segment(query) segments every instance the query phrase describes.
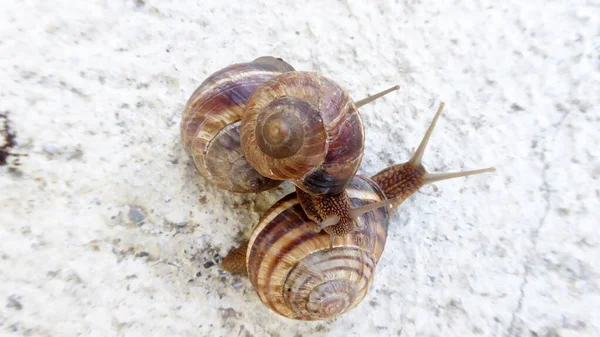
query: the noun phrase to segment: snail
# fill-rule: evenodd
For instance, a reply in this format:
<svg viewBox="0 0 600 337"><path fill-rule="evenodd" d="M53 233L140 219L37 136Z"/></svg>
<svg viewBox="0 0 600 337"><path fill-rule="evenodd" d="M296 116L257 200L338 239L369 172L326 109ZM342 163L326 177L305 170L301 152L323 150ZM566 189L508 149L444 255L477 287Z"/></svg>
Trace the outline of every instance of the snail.
<svg viewBox="0 0 600 337"><path fill-rule="evenodd" d="M353 103L346 91L334 82L315 73L297 71L283 60L275 57L260 57L251 62L231 65L212 74L195 90L186 104L182 118L180 133L185 150L191 156L201 175L223 189L241 193L261 192L276 187L284 180L292 179L296 184L305 182L311 186L319 184L318 193L338 193L356 172L362 158L364 135L361 119L357 112L358 108L394 90L399 90L397 86ZM258 141L242 149L245 139L239 135L247 113L262 108L271 114L258 121L266 123L297 106L312 107L312 116L287 128L281 123L264 128L268 134L267 139L252 137ZM262 159L248 160L254 146L270 148L285 165L256 165ZM289 134L306 136L312 143L289 142ZM293 163L284 156L298 152ZM285 95L276 95L271 92L274 88ZM312 152L310 156L306 156L307 151ZM344 139L344 144L340 143L339 139Z"/></svg>
<svg viewBox="0 0 600 337"><path fill-rule="evenodd" d="M354 103L345 89L327 77L314 73L294 71L281 74L257 88L247 103L242 119L240 135L242 149L250 165L256 169L260 175L276 180L290 180L295 184L300 204L310 219L320 223L316 230L325 230L330 236L331 243L335 236L345 235L356 229L359 223L355 221L364 210L352 211L350 200L345 188L355 175L361 163L364 150L364 131L358 108L400 88L396 86Z"/></svg>
<svg viewBox="0 0 600 337"><path fill-rule="evenodd" d="M373 280L377 263L385 247L389 218L392 210L423 186L436 181L496 171L492 168L450 173L429 173L422 164L422 158L427 144L444 105L442 102L418 148L407 162L386 168L370 178L356 174L345 189L353 209L367 209L356 217L359 229L343 236L335 236L332 244L327 233L315 231L316 222L311 220L301 205L299 194L292 193L280 200L267 211L253 230L250 239L223 259L221 268L232 273L246 274L260 299L269 309L282 316L300 320L326 320L334 318L353 308L365 297Z"/></svg>

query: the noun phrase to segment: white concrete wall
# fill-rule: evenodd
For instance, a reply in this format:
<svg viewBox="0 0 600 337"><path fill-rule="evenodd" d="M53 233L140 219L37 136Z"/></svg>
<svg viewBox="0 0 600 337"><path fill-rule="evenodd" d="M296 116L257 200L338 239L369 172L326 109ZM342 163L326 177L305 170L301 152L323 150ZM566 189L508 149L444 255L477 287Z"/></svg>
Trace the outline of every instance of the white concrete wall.
<svg viewBox="0 0 600 337"><path fill-rule="evenodd" d="M596 336L600 334L599 172L600 7L593 1L316 1L309 3L257 1L247 5L214 1L140 1L52 1L6 1L0 10L0 113L7 113L18 144L10 151L27 155L0 168L0 335L17 336L407 336ZM421 189L394 214L385 252L370 293L360 306L333 322L297 322L274 316L260 303L248 281L206 266L239 242L276 199L293 189L288 183L275 192L258 195L234 195L217 189L197 175L179 140L179 120L186 99L207 75L231 63L247 61L262 55L280 56L300 70L314 70L338 80L356 99L397 83L402 90L362 109L367 137L362 173L373 174L390 163L405 161L422 136L440 99L448 103L425 157L426 166L436 172L496 165L498 173L450 181Z"/></svg>

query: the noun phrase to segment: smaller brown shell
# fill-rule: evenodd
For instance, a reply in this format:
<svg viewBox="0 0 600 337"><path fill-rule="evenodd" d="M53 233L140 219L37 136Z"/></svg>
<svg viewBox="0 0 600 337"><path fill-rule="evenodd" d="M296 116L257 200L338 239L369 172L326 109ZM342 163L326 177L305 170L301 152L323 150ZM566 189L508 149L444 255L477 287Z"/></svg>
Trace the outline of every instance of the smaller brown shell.
<svg viewBox="0 0 600 337"><path fill-rule="evenodd" d="M368 292L374 276L376 265L384 249L387 233L389 214L387 208L380 208L361 216L357 221L364 230L335 238L333 248L330 248L330 236L324 232L314 233L315 223L307 218L294 192L281 200L266 213L255 228L249 242L246 259L249 278L262 302L273 311L278 314L292 319L311 320L331 319L349 310L358 304ZM347 190L352 206L357 207L384 199L383 191L369 178L357 175L348 186Z"/></svg>
<svg viewBox="0 0 600 337"><path fill-rule="evenodd" d="M183 115L181 125L181 137L185 149L193 158L196 166L202 175L221 188L235 192L258 192L272 188L280 184L280 182L266 178L258 173L247 161L241 149L239 129L242 116L248 100L252 93L260 86L273 77L285 72L295 70L290 65L280 59L272 57L262 57L248 63L234 64L218 71L207 78L195 91L187 102Z"/></svg>
<svg viewBox="0 0 600 337"><path fill-rule="evenodd" d="M292 180L296 186L313 195L340 193L355 174L361 162L364 148L364 131L362 122L356 107L346 90L330 79L315 73L295 71L279 75L268 81L254 92L248 101L246 110L242 119L241 137L242 148L251 165L263 176L276 180Z"/></svg>

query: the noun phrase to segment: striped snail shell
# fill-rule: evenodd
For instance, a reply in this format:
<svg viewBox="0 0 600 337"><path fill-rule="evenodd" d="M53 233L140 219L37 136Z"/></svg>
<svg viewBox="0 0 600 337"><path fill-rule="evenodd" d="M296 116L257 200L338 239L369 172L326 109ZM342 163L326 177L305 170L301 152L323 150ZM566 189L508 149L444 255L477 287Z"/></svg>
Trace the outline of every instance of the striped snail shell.
<svg viewBox="0 0 600 337"><path fill-rule="evenodd" d="M363 215L356 220L364 230L342 236L338 236L330 249L330 236L323 232L317 233L313 230L314 224L305 214L294 192L279 201L266 213L255 228L248 244L246 261L249 278L261 301L275 313L292 319L309 320L331 319L355 307L366 295L372 283L376 265L384 249L387 235L389 213L387 208L382 207ZM385 199L382 189L370 179L357 174L346 188L352 207L358 207Z"/></svg>
<svg viewBox="0 0 600 337"><path fill-rule="evenodd" d="M333 81L316 73L295 71L281 74L265 83L256 90L248 102L242 119L241 134L243 152L250 163L262 176L277 180L291 180L298 187L311 195L332 194L340 193L355 174L362 160L364 147L364 131L362 121L355 105L346 90Z"/></svg>
<svg viewBox="0 0 600 337"><path fill-rule="evenodd" d="M207 78L193 93L187 103L183 114L181 126L181 136L186 152L192 156L196 167L204 177L215 183L218 187L235 192L260 192L277 186L282 182L266 178L249 165L241 149L239 132L240 122L248 99L257 88L275 76L285 72L293 71L294 68L282 60L274 57L262 57L248 63L234 64L218 71Z"/></svg>

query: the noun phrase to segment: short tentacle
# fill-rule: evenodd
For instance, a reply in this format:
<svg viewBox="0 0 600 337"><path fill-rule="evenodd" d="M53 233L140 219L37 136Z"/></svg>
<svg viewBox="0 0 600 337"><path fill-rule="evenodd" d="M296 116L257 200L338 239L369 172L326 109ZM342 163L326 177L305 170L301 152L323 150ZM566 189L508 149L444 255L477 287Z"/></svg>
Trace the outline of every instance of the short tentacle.
<svg viewBox="0 0 600 337"><path fill-rule="evenodd" d="M318 224L317 225L314 230L316 231L314 232L319 232L324 229L328 227L337 225L339 223L340 219L340 217L336 215L329 217L323 221Z"/></svg>

